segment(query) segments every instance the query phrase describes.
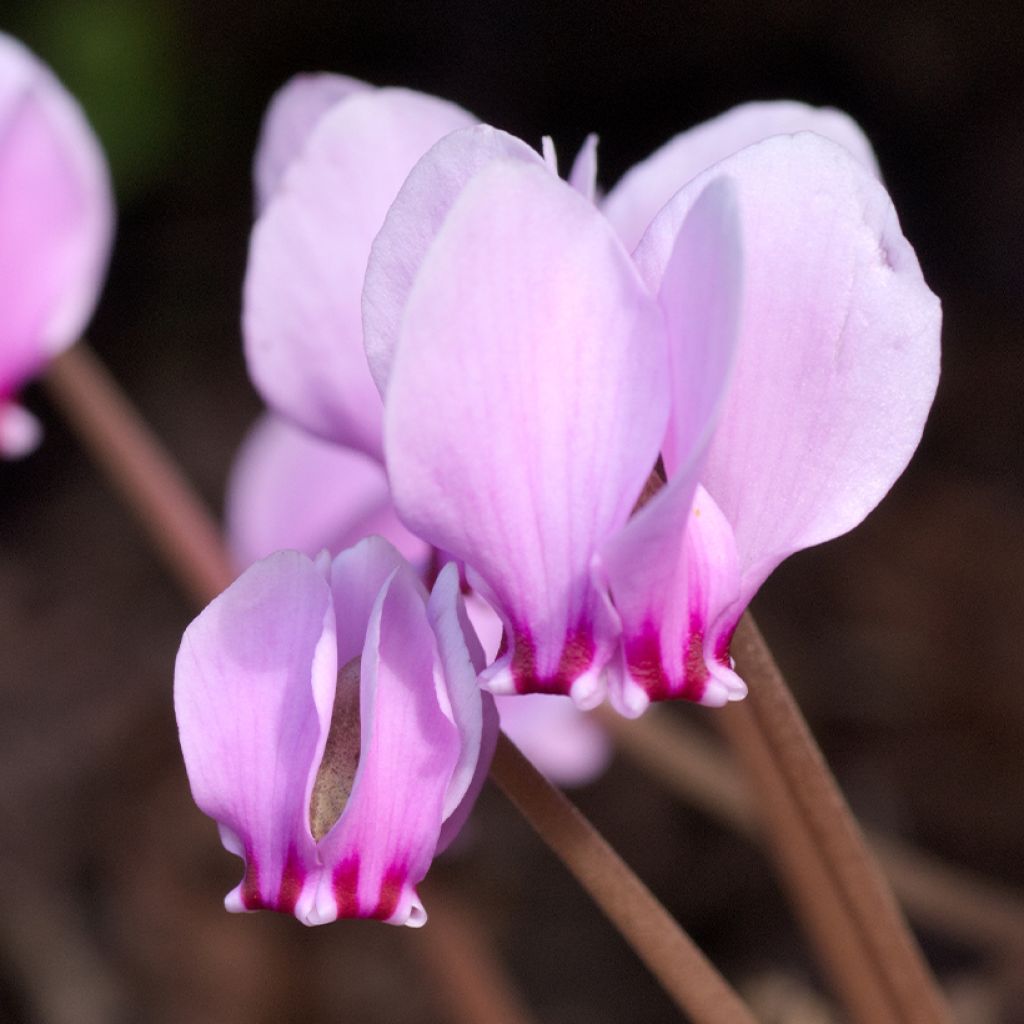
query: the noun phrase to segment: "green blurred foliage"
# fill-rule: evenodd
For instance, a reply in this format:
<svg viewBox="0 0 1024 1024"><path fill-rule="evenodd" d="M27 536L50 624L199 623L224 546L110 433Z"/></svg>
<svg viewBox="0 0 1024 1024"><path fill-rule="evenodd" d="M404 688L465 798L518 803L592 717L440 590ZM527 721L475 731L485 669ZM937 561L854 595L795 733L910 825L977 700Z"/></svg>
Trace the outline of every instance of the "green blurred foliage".
<svg viewBox="0 0 1024 1024"><path fill-rule="evenodd" d="M182 133L183 87L178 61L181 40L178 8L162 0L140 0L130 3L117 0L50 0L23 5L7 27L49 64L84 107L107 152L120 203L128 203L157 185L168 165L168 155L179 145Z"/></svg>

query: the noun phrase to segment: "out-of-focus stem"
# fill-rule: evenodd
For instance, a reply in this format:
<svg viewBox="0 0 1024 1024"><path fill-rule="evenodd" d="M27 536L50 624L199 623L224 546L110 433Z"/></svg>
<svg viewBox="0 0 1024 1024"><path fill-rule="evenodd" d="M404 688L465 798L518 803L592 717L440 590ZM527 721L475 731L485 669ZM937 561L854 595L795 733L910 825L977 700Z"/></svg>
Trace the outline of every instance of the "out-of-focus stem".
<svg viewBox="0 0 1024 1024"><path fill-rule="evenodd" d="M904 1024L945 1024L953 1019L887 883L750 614L740 621L731 647L739 670L751 689L746 701L721 710L717 717L747 773L785 878L798 906L812 909L819 898L817 876L806 857L812 847L838 899L834 920L844 917L842 930L832 924L816 929L826 961L832 966L838 984L840 961L851 955L851 939L857 939L857 958L870 965L879 992L889 1001L891 1018ZM869 1024L885 1018L859 1014L857 1018Z"/></svg>
<svg viewBox="0 0 1024 1024"><path fill-rule="evenodd" d="M865 835L902 906L914 920L950 938L986 949L996 960L1013 962L1024 975L1024 898L1015 890L1001 886L896 839L866 830ZM729 753L718 743L668 709L654 709L632 722L603 707L594 713L613 737L619 751L684 801L752 840L760 836L759 821L747 783ZM707 712L717 718L718 710Z"/></svg>
<svg viewBox="0 0 1024 1024"><path fill-rule="evenodd" d="M140 520L167 566L195 602L203 606L228 585L236 576L213 519L175 463L87 345L82 341L56 358L42 380L57 406Z"/></svg>
<svg viewBox="0 0 1024 1024"><path fill-rule="evenodd" d="M492 778L608 916L680 1008L691 1014L696 1024L757 1024L751 1013L699 949L576 807L545 779L509 740L501 735L492 769ZM67 418L138 517L177 578L199 604L206 604L234 579L234 571L213 518L142 419L92 353L81 343L54 362L45 380Z"/></svg>
<svg viewBox="0 0 1024 1024"><path fill-rule="evenodd" d="M487 930L468 907L457 900L450 891L428 880L424 887L429 913L429 927L423 931L406 929L403 937L427 969L425 973L438 988L438 997L458 1024L533 1024L534 1020L510 982L493 951Z"/></svg>
<svg viewBox="0 0 1024 1024"><path fill-rule="evenodd" d="M755 1024L749 1009L677 923L577 808L544 778L504 734L499 740L490 776L550 848L560 858L628 942L679 1008L700 1024Z"/></svg>

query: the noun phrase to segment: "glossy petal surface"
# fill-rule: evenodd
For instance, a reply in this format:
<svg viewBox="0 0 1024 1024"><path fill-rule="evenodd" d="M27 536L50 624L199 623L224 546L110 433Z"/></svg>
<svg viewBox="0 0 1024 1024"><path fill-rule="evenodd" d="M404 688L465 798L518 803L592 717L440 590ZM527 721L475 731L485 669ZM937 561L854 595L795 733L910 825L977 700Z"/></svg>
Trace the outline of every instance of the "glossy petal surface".
<svg viewBox="0 0 1024 1024"><path fill-rule="evenodd" d="M489 672L494 690L571 692L587 705L601 699L600 669L610 652L615 629L602 620L602 606L590 581L591 562L599 544L625 521L657 457L669 413L662 315L602 217L581 197L543 167L508 161L490 165L467 185L428 252L411 293L389 385L385 416L389 472L398 513L414 532L468 564L473 585L479 585L504 618L512 646Z"/></svg>
<svg viewBox="0 0 1024 1024"><path fill-rule="evenodd" d="M220 823L226 846L246 859L245 879L225 900L230 910L277 909L305 918L315 894L318 870L308 811L314 775L326 741L338 668L331 592L322 574L308 558L296 552L281 552L253 565L199 615L185 632L175 667L175 706L181 742L193 795L200 809Z"/></svg>
<svg viewBox="0 0 1024 1024"><path fill-rule="evenodd" d="M406 175L420 156L440 137L473 121L466 111L440 100L404 90L386 89L355 93L319 118L300 156L290 164L285 187L278 190L253 229L245 286L243 321L247 361L252 379L269 405L315 434L381 458L379 398L368 370L362 342L361 294L370 246Z"/></svg>
<svg viewBox="0 0 1024 1024"><path fill-rule="evenodd" d="M374 242L367 268L363 297L364 332L366 352L371 372L381 394L385 394L403 315L415 277L427 251L466 184L490 163L504 161L520 161L529 165L542 165L541 157L531 148L515 137L486 125L478 125L449 134L428 152L412 170L387 214L382 230Z"/></svg>
<svg viewBox="0 0 1024 1024"><path fill-rule="evenodd" d="M747 598L787 554L843 533L858 523L885 494L917 447L938 377L940 308L924 282L913 250L902 235L890 200L875 177L838 145L811 133L770 139L734 155L681 191L657 218L634 254L650 286L659 286L679 225L711 176L728 173L737 191L744 251L744 290L739 347L731 386L700 478L734 531Z"/></svg>
<svg viewBox="0 0 1024 1024"><path fill-rule="evenodd" d="M811 131L830 139L847 149L866 168L877 175L877 164L870 145L860 128L848 115L831 108L816 108L793 101L746 103L676 136L627 172L606 197L602 207L628 248L632 250L662 206L682 187L706 169L744 148L773 136Z"/></svg>
<svg viewBox="0 0 1024 1024"><path fill-rule="evenodd" d="M244 566L275 551L292 547L312 557L325 548L334 554L374 533L392 542L404 556L422 569L427 563L430 549L401 524L394 512L383 467L364 454L318 439L274 414L266 414L246 437L233 466L227 487L226 524L230 547L238 565Z"/></svg>

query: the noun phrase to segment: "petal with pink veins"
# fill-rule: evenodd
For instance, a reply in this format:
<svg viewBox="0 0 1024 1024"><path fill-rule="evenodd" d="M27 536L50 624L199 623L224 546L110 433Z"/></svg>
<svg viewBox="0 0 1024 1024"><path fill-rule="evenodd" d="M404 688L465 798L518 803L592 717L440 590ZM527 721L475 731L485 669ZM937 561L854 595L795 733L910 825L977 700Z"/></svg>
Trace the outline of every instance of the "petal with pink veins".
<svg viewBox="0 0 1024 1024"><path fill-rule="evenodd" d="M633 255L648 285L659 288L678 228L710 179L728 174L736 190L744 252L744 280L739 343L732 380L700 479L732 529L737 546L745 603L777 564L793 552L844 533L861 521L890 488L917 446L938 381L941 307L924 281L914 252L903 236L891 201L875 176L837 144L811 133L773 138L735 154L681 190L657 217Z"/></svg>
<svg viewBox="0 0 1024 1024"><path fill-rule="evenodd" d="M309 823L309 803L316 771L326 743L337 676L335 621L330 589L321 572L307 557L296 552L280 552L250 567L200 614L186 630L175 666L174 700L182 748L194 799L202 811L219 822L227 848L245 858L245 876L225 900L229 910L276 909L305 919L312 907L320 871Z"/></svg>
<svg viewBox="0 0 1024 1024"><path fill-rule="evenodd" d="M488 164L463 190L426 255L411 292L388 385L385 425L389 475L397 511L413 532L467 564L470 582L501 613L510 647L484 675L494 692L570 692L581 706L596 704L603 696L602 670L616 643L616 628L591 580L591 564L600 544L625 522L657 458L669 414L663 315L602 216L584 199L542 167L509 159Z"/></svg>

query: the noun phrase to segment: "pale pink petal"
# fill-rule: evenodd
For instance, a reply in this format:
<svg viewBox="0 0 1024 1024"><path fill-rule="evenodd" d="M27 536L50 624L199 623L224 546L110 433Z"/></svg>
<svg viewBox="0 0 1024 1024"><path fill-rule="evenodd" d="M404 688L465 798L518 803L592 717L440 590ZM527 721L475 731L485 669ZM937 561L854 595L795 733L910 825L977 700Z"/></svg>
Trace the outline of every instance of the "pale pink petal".
<svg viewBox="0 0 1024 1024"><path fill-rule="evenodd" d="M371 917L397 924L422 925L427 918L415 889L429 868L440 833L445 795L460 752L459 732L438 704L434 678L435 646L419 583L408 569L396 569L371 611L361 666L361 755L351 794L339 821L319 844L325 870L312 921L321 922L340 917Z"/></svg>
<svg viewBox="0 0 1024 1024"><path fill-rule="evenodd" d="M263 120L254 163L254 179L257 213L263 209L277 188L289 165L300 153L316 123L330 109L353 94L371 89L367 83L341 75L327 72L295 75L272 96Z"/></svg>
<svg viewBox="0 0 1024 1024"><path fill-rule="evenodd" d="M358 92L325 113L316 123L305 146L253 229L244 292L243 324L247 362L254 384L272 407L315 434L380 458L381 452L379 397L368 370L362 342L361 293L370 247L401 184L418 158L441 136L474 120L461 108L429 96L397 89Z"/></svg>
<svg viewBox="0 0 1024 1024"><path fill-rule="evenodd" d="M598 136L592 133L587 136L576 157L571 169L568 179L569 184L589 201L595 202L597 198L597 158Z"/></svg>
<svg viewBox="0 0 1024 1024"><path fill-rule="evenodd" d="M528 694L495 697L502 730L540 771L552 782L560 786L581 786L592 782L604 772L611 758L611 744L607 735L595 719L580 711L572 701L560 696L543 694Z"/></svg>
<svg viewBox="0 0 1024 1024"><path fill-rule="evenodd" d="M231 550L240 567L279 549L292 548L313 556L325 548L334 554L374 533L392 542L404 556L422 569L426 566L430 554L428 546L408 532L395 515L382 465L361 453L322 441L274 414L267 414L258 421L246 438L236 458L227 484L226 527Z"/></svg>
<svg viewBox="0 0 1024 1024"><path fill-rule="evenodd" d="M485 745L483 708L477 678L483 667L483 653L466 612L461 593L458 567L449 562L440 573L431 592L428 604L428 618L437 640L441 672L445 690L444 696L460 736L461 751L446 794L443 816L447 820L466 796L487 745L492 755L496 733L488 737ZM483 768L485 773L490 760L489 755Z"/></svg>
<svg viewBox="0 0 1024 1024"><path fill-rule="evenodd" d="M807 133L770 139L730 157L678 193L651 226L634 255L649 285L658 287L680 224L710 178L728 173L737 191L744 251L744 291L739 348L732 381L701 479L734 531L747 598L779 562L792 552L838 535L855 526L886 493L915 450L936 388L939 364L940 307L923 280L914 252L902 235L892 204L878 180L842 148L818 135Z"/></svg>
<svg viewBox="0 0 1024 1024"><path fill-rule="evenodd" d="M412 576L412 572L395 548L381 537L370 536L340 553L332 562L330 573L331 586L337 615L336 630L339 666L344 666L353 658L360 656L367 636L367 625L374 605L384 585L395 571ZM418 580L416 584L425 607L428 592Z"/></svg>
<svg viewBox="0 0 1024 1024"><path fill-rule="evenodd" d="M590 582L590 563L599 545L626 520L657 457L669 413L663 316L603 218L584 199L542 167L515 161L494 161L467 185L426 256L410 297L390 381L385 416L389 473L398 514L414 532L468 565L470 582L501 612L511 647L487 673L495 691L570 692L587 705L602 699L601 669L614 644L614 625L604 619L603 605Z"/></svg>
<svg viewBox="0 0 1024 1024"><path fill-rule="evenodd" d="M603 549L601 566L622 624L626 671L613 673L612 699L621 712L635 715L643 711L650 699L685 697L714 704L722 702L718 687L698 654L720 607L704 608L709 592L730 604L736 599L739 580L733 564L723 580L697 580L689 546L684 543L703 459L726 388L737 344L741 291L741 246L735 193L728 179L721 178L708 185L690 209L676 236L659 292L669 336L669 371L674 404L663 452L669 481Z"/></svg>
<svg viewBox="0 0 1024 1024"><path fill-rule="evenodd" d="M746 147L775 135L812 131L842 145L871 172L877 174L877 165L871 146L859 127L848 115L831 108L816 108L793 101L770 101L744 104L676 136L627 172L606 197L603 208L628 248L632 250L658 211L683 186L707 168Z"/></svg>
<svg viewBox="0 0 1024 1024"><path fill-rule="evenodd" d="M101 149L79 106L44 65L19 43L0 32L0 407L49 359L76 340L91 315L101 287L113 234L114 212L108 170ZM9 426L7 432L25 444L25 431ZM18 447L9 435L7 447Z"/></svg>
<svg viewBox="0 0 1024 1024"><path fill-rule="evenodd" d="M363 324L366 353L370 368L381 394L385 393L402 317L417 272L430 245L465 185L486 166L495 161L519 160L531 165L541 164L541 159L535 151L515 137L486 125L476 125L450 134L435 145L413 168L388 212L384 225L373 245L367 268L363 296Z"/></svg>
<svg viewBox="0 0 1024 1024"><path fill-rule="evenodd" d="M227 848L245 857L245 879L225 899L229 910L277 909L305 919L315 897L319 870L309 823L309 802L316 770L323 752L333 704L337 667L331 592L322 574L308 558L296 552L281 552L250 567L194 620L185 632L175 667L174 699L181 743L193 795L199 808L219 823Z"/></svg>

